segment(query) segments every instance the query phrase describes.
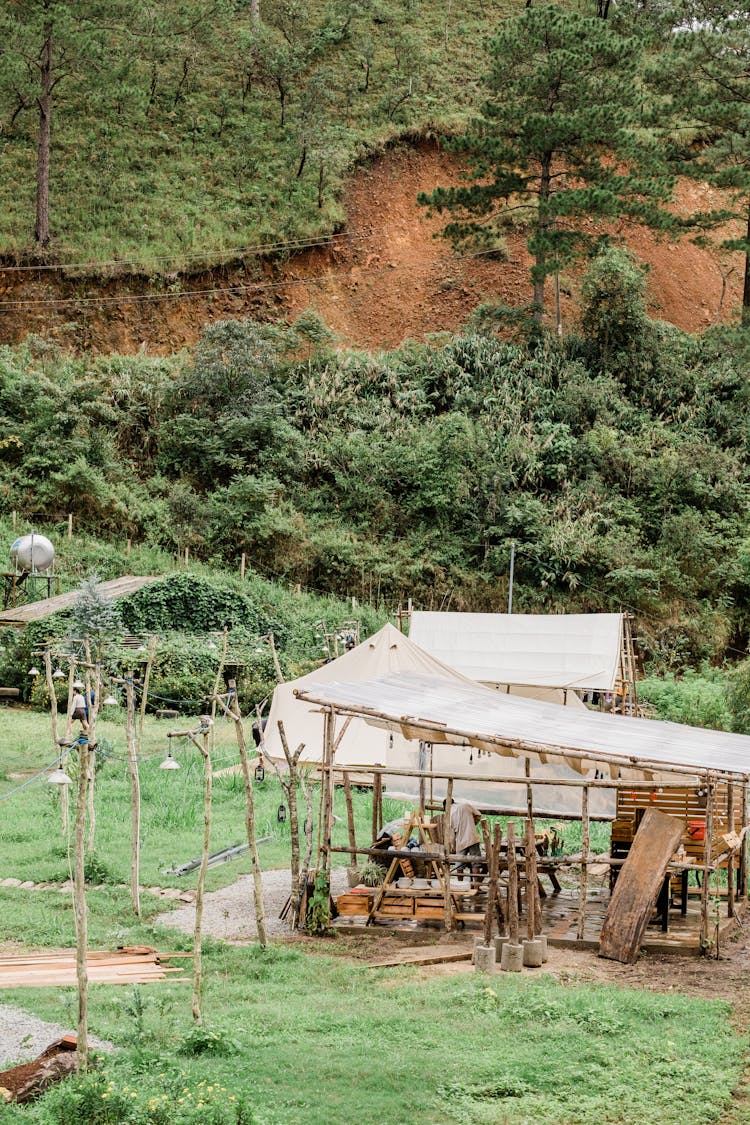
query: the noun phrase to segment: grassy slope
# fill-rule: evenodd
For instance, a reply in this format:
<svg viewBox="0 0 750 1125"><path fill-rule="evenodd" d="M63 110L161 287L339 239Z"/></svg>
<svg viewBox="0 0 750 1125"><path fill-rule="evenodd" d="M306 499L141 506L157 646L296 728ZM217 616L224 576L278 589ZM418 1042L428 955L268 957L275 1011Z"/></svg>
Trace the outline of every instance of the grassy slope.
<svg viewBox="0 0 750 1125"><path fill-rule="evenodd" d="M235 248L327 233L343 217L336 198L346 169L370 146L378 146L409 129L459 122L473 101L484 61L480 47L498 19L518 6L505 0L494 0L489 6L470 0L457 11L448 0L417 4L397 2L357 8L342 42L329 42L290 79L286 126L279 126L279 104L272 85L250 57L246 10L225 18L212 16L212 34L157 42L141 37L122 84L114 74L63 80L55 106L51 181L52 255L69 262L168 256L169 262L139 261L136 271L154 274L223 261ZM36 117L31 103L0 141L0 253L21 254L31 248L34 218ZM313 35L336 6L319 1L303 8L271 1L261 5L277 48L282 38L273 28L284 26L301 52L308 54ZM12 88L3 95L0 113L9 117L16 102ZM152 68L150 54L157 55L155 100L148 105ZM202 11L202 0L192 0L182 8L193 15ZM121 64L127 46L113 38L111 44ZM298 172L305 140L311 143L302 176ZM322 208L317 199L321 163L324 182ZM184 59L189 60L189 82L181 84ZM365 89L364 58L370 57L369 86ZM344 19L340 11L329 19L334 27ZM249 80L249 89L243 102L242 85Z"/></svg>

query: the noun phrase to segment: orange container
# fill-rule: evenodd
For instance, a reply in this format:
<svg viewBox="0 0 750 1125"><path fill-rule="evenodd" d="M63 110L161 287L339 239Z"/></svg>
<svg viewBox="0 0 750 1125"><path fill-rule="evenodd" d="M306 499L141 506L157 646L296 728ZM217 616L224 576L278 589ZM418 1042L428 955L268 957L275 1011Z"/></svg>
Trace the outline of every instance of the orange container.
<svg viewBox="0 0 750 1125"><path fill-rule="evenodd" d="M692 821L688 823L688 834L692 840L699 841L705 840L706 825L704 821Z"/></svg>

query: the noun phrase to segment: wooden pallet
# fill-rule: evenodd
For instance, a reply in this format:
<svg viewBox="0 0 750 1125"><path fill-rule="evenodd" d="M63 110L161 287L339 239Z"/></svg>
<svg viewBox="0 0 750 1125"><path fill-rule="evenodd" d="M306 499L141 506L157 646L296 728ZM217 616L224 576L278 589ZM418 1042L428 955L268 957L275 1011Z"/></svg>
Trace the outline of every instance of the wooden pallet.
<svg viewBox="0 0 750 1125"><path fill-rule="evenodd" d="M163 960L193 957L188 953L160 953L149 947L127 947L116 951L92 951L87 958L87 973L90 983L125 984L138 984L153 983L170 979L185 980L183 969L164 965ZM0 958L0 988L33 987L64 987L75 986L77 982L75 949L56 953L32 953Z"/></svg>

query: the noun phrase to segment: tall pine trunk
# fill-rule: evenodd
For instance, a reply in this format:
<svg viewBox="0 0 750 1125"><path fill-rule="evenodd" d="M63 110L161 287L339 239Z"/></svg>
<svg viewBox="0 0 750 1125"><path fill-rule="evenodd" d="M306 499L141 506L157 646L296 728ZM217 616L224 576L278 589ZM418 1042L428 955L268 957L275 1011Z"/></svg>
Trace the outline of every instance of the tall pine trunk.
<svg viewBox="0 0 750 1125"><path fill-rule="evenodd" d="M750 327L750 201L748 207L746 239L747 243L745 254L745 263L741 322L743 327Z"/></svg>
<svg viewBox="0 0 750 1125"><path fill-rule="evenodd" d="M53 87L52 66L52 27L48 24L45 29L45 38L39 57L40 81L40 93L38 98L39 114L39 128L37 170L36 211L35 240L40 247L47 248L50 240L49 217L49 192L52 92Z"/></svg>
<svg viewBox="0 0 750 1125"><path fill-rule="evenodd" d="M541 160L538 202L539 214L537 222L537 245L535 251L535 266L533 278L533 319L540 327L543 322L545 307L545 294L546 268L548 253L548 244L547 237L550 225L547 207L551 192L551 179L552 153L545 153Z"/></svg>

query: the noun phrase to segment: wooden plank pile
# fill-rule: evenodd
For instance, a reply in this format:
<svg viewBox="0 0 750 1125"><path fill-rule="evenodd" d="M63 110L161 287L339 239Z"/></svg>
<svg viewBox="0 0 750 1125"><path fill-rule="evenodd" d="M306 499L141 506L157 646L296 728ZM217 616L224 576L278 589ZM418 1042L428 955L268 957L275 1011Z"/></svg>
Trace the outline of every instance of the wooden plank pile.
<svg viewBox="0 0 750 1125"><path fill-rule="evenodd" d="M172 979L185 980L183 968L164 965L163 960L191 957L190 953L160 953L148 946L122 947L115 951L93 951L88 954L87 963L89 983L124 984L129 985L144 984ZM74 986L77 982L75 949L56 953L33 953L0 957L0 988Z"/></svg>

